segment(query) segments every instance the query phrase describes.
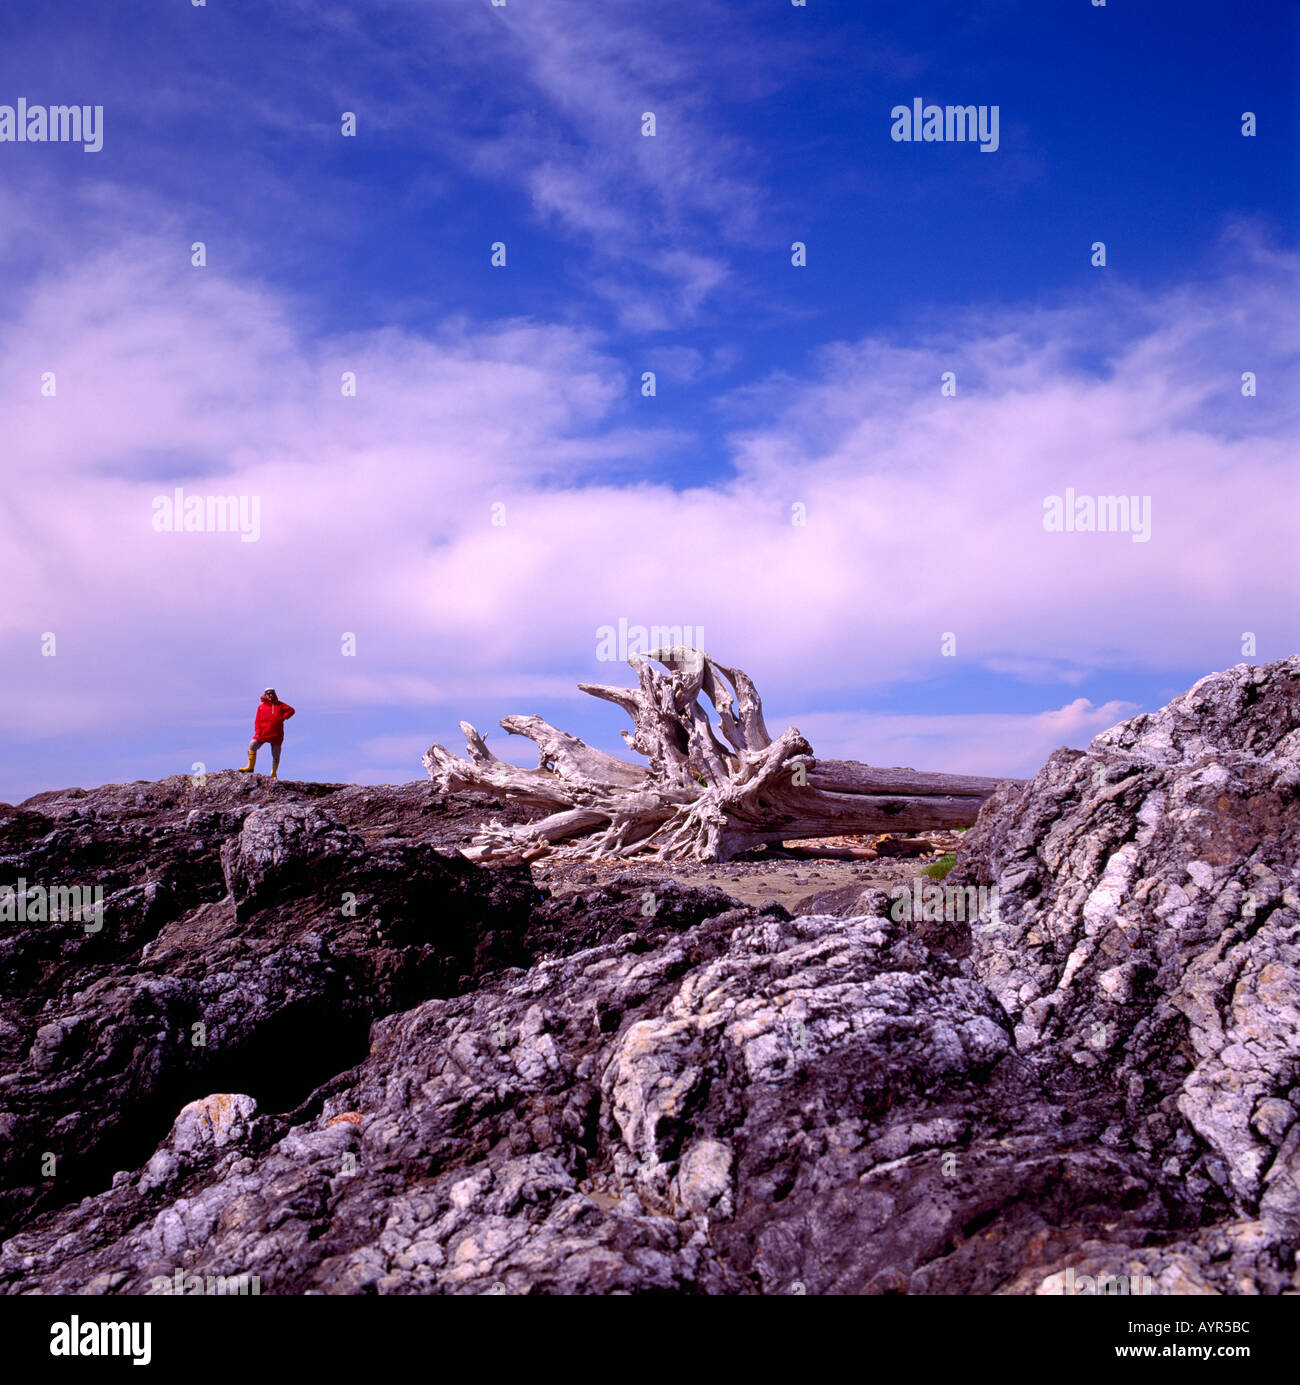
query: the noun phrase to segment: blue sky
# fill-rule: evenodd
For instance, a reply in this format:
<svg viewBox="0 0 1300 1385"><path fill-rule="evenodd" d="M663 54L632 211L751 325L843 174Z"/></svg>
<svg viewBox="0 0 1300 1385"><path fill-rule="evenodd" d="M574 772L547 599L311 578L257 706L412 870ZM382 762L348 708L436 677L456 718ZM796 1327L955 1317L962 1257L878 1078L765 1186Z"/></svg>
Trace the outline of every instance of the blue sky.
<svg viewBox="0 0 1300 1385"><path fill-rule="evenodd" d="M0 143L0 411L11 514L0 642L9 672L0 796L237 763L259 688L272 681L298 708L285 773L368 782L414 777L429 740L457 745L456 723L529 710L617 751L618 712L573 692L577 680L622 681L627 671L595 661L596 629L607 622L700 624L710 653L755 675L776 724L796 723L823 753L930 767L1028 774L1045 756L1244 658L1273 659L1296 649L1297 6L1203 3L767 4L593 4L567 0L115 5L50 2L0 13L0 102L103 105L104 148ZM258 494L265 518L259 541L151 530L152 499L182 484L190 494ZM1042 499L1065 489L1152 496L1152 537L1042 533ZM915 99L999 107L1000 147L892 141L890 109ZM342 371L358 373L357 398L340 396Z"/></svg>

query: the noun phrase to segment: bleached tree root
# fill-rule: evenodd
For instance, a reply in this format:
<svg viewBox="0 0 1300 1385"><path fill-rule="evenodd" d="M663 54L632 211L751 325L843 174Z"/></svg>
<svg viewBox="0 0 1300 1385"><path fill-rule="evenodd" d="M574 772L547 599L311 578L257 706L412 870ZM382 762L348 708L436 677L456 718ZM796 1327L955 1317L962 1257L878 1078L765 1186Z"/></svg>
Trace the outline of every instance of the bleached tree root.
<svg viewBox="0 0 1300 1385"><path fill-rule="evenodd" d="M497 759L473 725L461 722L468 754L461 758L434 744L422 760L439 790L479 789L503 794L546 815L524 825L483 824L465 856L517 863L549 856L601 859L651 852L663 860L724 861L764 843L842 835L968 828L1001 780L817 759L801 734L792 727L773 740L765 727L758 691L744 671L719 665L703 652L677 647L628 658L639 683L633 688L580 683L579 689L623 707L634 727L621 733L629 748L648 758L644 767L604 753L535 716L508 716L499 723L508 732L534 740L541 754L537 769L522 769ZM717 728L698 700L706 695L717 717Z"/></svg>

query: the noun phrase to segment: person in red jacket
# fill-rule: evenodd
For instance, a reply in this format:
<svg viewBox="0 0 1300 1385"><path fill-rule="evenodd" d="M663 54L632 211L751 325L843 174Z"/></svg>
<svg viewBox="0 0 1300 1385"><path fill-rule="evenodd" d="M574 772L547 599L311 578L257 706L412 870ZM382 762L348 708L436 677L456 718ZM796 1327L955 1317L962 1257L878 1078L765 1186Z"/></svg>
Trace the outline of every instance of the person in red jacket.
<svg viewBox="0 0 1300 1385"><path fill-rule="evenodd" d="M271 778L278 779L278 771L284 734L284 722L295 714L295 708L279 700L273 687L264 691L256 712L254 734L248 748L248 765L239 768L239 772L250 772L254 770L258 748L265 743L271 746L273 761Z"/></svg>

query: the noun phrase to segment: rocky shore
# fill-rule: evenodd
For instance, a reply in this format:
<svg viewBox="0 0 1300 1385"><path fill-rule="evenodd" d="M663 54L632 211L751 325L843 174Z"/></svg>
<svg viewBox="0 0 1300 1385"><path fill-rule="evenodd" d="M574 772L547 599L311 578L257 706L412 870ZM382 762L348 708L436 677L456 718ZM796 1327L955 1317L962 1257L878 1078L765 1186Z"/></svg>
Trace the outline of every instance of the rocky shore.
<svg viewBox="0 0 1300 1385"><path fill-rule="evenodd" d="M0 811L0 885L101 887L102 928L69 918L0 922L0 1291L150 1293L186 1277L255 1278L258 1293L1060 1293L1069 1276L1122 1276L1160 1293L1275 1294L1300 1290L1294 1247L1300 1234L1300 658L1213 675L1158 712L1133 718L992 797L969 832L918 857L759 858L713 866L636 862L487 867L456 854L484 819L510 820L505 801L418 784L378 787L278 783L233 773L47 793ZM948 845L958 854L933 914L897 908L900 890Z"/></svg>

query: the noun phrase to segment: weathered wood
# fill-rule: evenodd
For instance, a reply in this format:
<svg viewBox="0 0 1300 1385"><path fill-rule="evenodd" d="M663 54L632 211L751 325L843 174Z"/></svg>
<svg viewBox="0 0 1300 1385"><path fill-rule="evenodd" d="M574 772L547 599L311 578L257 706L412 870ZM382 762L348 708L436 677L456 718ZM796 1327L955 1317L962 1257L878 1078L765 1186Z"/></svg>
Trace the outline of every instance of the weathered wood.
<svg viewBox="0 0 1300 1385"><path fill-rule="evenodd" d="M918 771L910 768L871 766L851 761L814 759L808 768L807 779L810 787L851 794L883 794L967 796L985 799L1002 781L995 778Z"/></svg>
<svg viewBox="0 0 1300 1385"><path fill-rule="evenodd" d="M764 840L796 839L818 835L841 835L950 830L972 826L984 800L969 796L883 796L827 793L815 790L802 800L787 799L789 817L783 821L773 823L773 833L762 833Z"/></svg>
<svg viewBox="0 0 1300 1385"><path fill-rule="evenodd" d="M505 731L535 740L541 756L537 769L523 769L498 760L472 725L461 722L469 758L460 758L434 744L422 759L431 778L444 792L464 788L492 789L547 814L523 825L482 824L467 857L522 862L543 855L615 857L653 851L662 859L724 860L761 844L827 836L937 830L970 826L1001 779L941 774L816 758L804 737L791 727L774 740L766 729L757 689L744 671L719 665L702 651L674 648L627 660L637 676L637 688L580 683L580 689L624 708L634 725L622 738L649 762L638 766L602 752L535 716L510 716L500 722ZM719 718L717 730L698 700L703 693Z"/></svg>

